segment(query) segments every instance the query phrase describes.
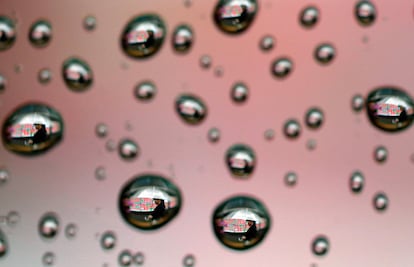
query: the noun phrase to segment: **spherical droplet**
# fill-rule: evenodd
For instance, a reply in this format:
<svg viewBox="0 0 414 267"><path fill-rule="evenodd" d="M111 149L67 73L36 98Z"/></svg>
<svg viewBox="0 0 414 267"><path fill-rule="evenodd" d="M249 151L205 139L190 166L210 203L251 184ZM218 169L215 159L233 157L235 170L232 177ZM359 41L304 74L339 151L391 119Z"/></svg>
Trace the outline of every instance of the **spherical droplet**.
<svg viewBox="0 0 414 267"><path fill-rule="evenodd" d="M247 178L251 176L253 172L256 165L257 160L254 152L249 146L242 144L235 144L228 149L226 153L226 163L232 175L236 177L243 178Z"/></svg>
<svg viewBox="0 0 414 267"><path fill-rule="evenodd" d="M299 18L300 24L305 28L313 28L317 23L319 19L319 11L317 7L313 6L307 6L309 7L305 7L301 12Z"/></svg>
<svg viewBox="0 0 414 267"><path fill-rule="evenodd" d="M68 88L75 92L83 92L91 87L93 80L93 73L91 69L88 64L84 60L77 58L72 57L68 59L63 63L62 72L64 81Z"/></svg>
<svg viewBox="0 0 414 267"><path fill-rule="evenodd" d="M125 53L129 56L137 59L142 58L146 58L152 56L158 52L161 48L163 44L166 34L166 29L165 25L163 21L158 15L150 14L145 14L136 17L129 21L125 27L122 34L121 41L121 45Z"/></svg>
<svg viewBox="0 0 414 267"><path fill-rule="evenodd" d="M212 222L215 234L219 241L226 246L233 249L240 250L248 249L257 245L264 239L267 233L270 228L271 222L270 216L265 206L260 201L248 196L235 196L224 201L218 205L213 214Z"/></svg>
<svg viewBox="0 0 414 267"><path fill-rule="evenodd" d="M373 202L374 208L378 211L385 211L387 208L389 204L389 202L388 197L384 194L386 193L376 193L374 197Z"/></svg>
<svg viewBox="0 0 414 267"><path fill-rule="evenodd" d="M0 51L8 49L14 44L16 37L16 30L15 23L9 18L5 16L0 16Z"/></svg>
<svg viewBox="0 0 414 267"><path fill-rule="evenodd" d="M385 131L394 132L405 129L412 124L414 117L414 103L411 97L405 92L399 89L392 87L382 87L372 91L366 98L366 109L370 120L373 125L378 128Z"/></svg>
<svg viewBox="0 0 414 267"><path fill-rule="evenodd" d="M52 38L52 28L51 23L45 20L39 20L35 22L34 22L31 27L29 33L29 39L32 45L36 47L44 47L48 45Z"/></svg>
<svg viewBox="0 0 414 267"><path fill-rule="evenodd" d="M272 62L271 69L271 71L274 77L279 78L284 78L286 77L292 72L293 68L293 63L290 59L286 58L278 58Z"/></svg>
<svg viewBox="0 0 414 267"><path fill-rule="evenodd" d="M220 135L220 130L217 128L211 128L208 132L208 140L213 143L215 143L219 141L220 137L221 133Z"/></svg>
<svg viewBox="0 0 414 267"><path fill-rule="evenodd" d="M172 182L161 176L149 174L146 174L135 177L125 185L121 191L119 202L122 217L124 218L127 223L137 228L145 230L153 230L165 225L174 219L181 207L181 194L179 190Z"/></svg>
<svg viewBox="0 0 414 267"><path fill-rule="evenodd" d="M330 246L329 240L324 236L317 236L312 242L311 248L314 255L319 256L323 256L327 254L329 252Z"/></svg>
<svg viewBox="0 0 414 267"><path fill-rule="evenodd" d="M0 186L3 185L8 182L8 181L10 177L9 171L5 168L4 167L0 167Z"/></svg>
<svg viewBox="0 0 414 267"><path fill-rule="evenodd" d="M102 236L100 240L100 242L102 249L106 250L110 250L114 248L116 246L117 240L115 233L111 231L106 231Z"/></svg>
<svg viewBox="0 0 414 267"><path fill-rule="evenodd" d="M355 6L355 14L356 18L360 25L364 26L368 26L372 25L375 21L376 17L376 9L372 2L368 1L359 1Z"/></svg>
<svg viewBox="0 0 414 267"><path fill-rule="evenodd" d="M47 252L43 255L42 260L43 264L46 266L53 266L56 260L56 257L54 253L52 252Z"/></svg>
<svg viewBox="0 0 414 267"><path fill-rule="evenodd" d="M324 115L321 109L317 108L312 108L308 110L305 116L305 122L307 126L311 129L316 129L320 128L324 121Z"/></svg>
<svg viewBox="0 0 414 267"><path fill-rule="evenodd" d="M275 131L272 129L267 129L264 133L264 135L265 139L270 141L271 140L273 139L275 135Z"/></svg>
<svg viewBox="0 0 414 267"><path fill-rule="evenodd" d="M234 84L231 90L231 99L236 103L241 103L245 102L248 98L249 93L249 89L247 85L245 83L241 82L238 82Z"/></svg>
<svg viewBox="0 0 414 267"><path fill-rule="evenodd" d="M200 58L200 66L204 69L209 69L212 63L212 60L210 56L208 55L202 55Z"/></svg>
<svg viewBox="0 0 414 267"><path fill-rule="evenodd" d="M51 71L47 68L42 68L38 73L38 79L41 84L45 84L49 83L52 77L52 75Z"/></svg>
<svg viewBox="0 0 414 267"><path fill-rule="evenodd" d="M358 112L362 110L365 104L364 99L362 95L357 94L352 97L351 104L352 109L356 112Z"/></svg>
<svg viewBox="0 0 414 267"><path fill-rule="evenodd" d="M183 262L184 267L191 267L195 266L195 259L194 255L190 254L184 257Z"/></svg>
<svg viewBox="0 0 414 267"><path fill-rule="evenodd" d="M289 139L294 139L300 136L301 131L301 127L298 121L294 119L289 119L291 120L286 121L285 125L284 123L284 127L283 131L286 137L291 138Z"/></svg>
<svg viewBox="0 0 414 267"><path fill-rule="evenodd" d="M85 17L83 21L83 26L85 30L89 31L93 31L96 27L97 21L95 17L91 15L89 15Z"/></svg>
<svg viewBox="0 0 414 267"><path fill-rule="evenodd" d="M374 152L374 159L379 163L383 163L387 160L388 154L388 153L387 149L383 146L377 146Z"/></svg>
<svg viewBox="0 0 414 267"><path fill-rule="evenodd" d="M57 145L63 137L63 120L60 114L53 108L47 105L39 103L28 103L18 107L8 116L3 125L3 144L7 150L20 154L27 155L35 155L48 150Z"/></svg>
<svg viewBox="0 0 414 267"><path fill-rule="evenodd" d="M241 33L248 29L254 20L258 10L258 3L254 0L219 0L215 7L213 17L216 24L220 30L227 33L234 34Z"/></svg>
<svg viewBox="0 0 414 267"><path fill-rule="evenodd" d="M269 35L266 35L262 37L259 43L259 46L262 51L266 52L272 50L275 44L275 40L273 36Z"/></svg>
<svg viewBox="0 0 414 267"><path fill-rule="evenodd" d="M179 53L185 53L189 52L191 48L194 41L194 35L193 31L190 26L186 25L187 24L183 24L178 26L177 26L172 36L172 44L175 51Z"/></svg>
<svg viewBox="0 0 414 267"><path fill-rule="evenodd" d="M104 123L98 123L95 127L95 133L98 137L103 138L107 136L108 134L108 126Z"/></svg>
<svg viewBox="0 0 414 267"><path fill-rule="evenodd" d="M39 222L38 228L40 233L41 237L48 239L51 239L57 236L58 232L59 232L60 224L56 214L52 213L45 213L47 214L43 215Z"/></svg>
<svg viewBox="0 0 414 267"><path fill-rule="evenodd" d="M121 267L123 267L130 266L132 263L132 253L128 250L122 250L119 255L118 258L118 262Z"/></svg>
<svg viewBox="0 0 414 267"><path fill-rule="evenodd" d="M204 121L207 115L207 108L203 101L198 97L193 95L185 94L181 94L176 100L175 106L178 114L183 121L189 124L197 125Z"/></svg>
<svg viewBox="0 0 414 267"><path fill-rule="evenodd" d="M295 184L296 186L297 180L297 174L294 172L290 172L286 173L286 174L284 178L285 184L290 187L294 186Z"/></svg>
<svg viewBox="0 0 414 267"><path fill-rule="evenodd" d="M5 256L8 252L9 249L7 239L6 241L6 237L1 230L0 228L0 259Z"/></svg>
<svg viewBox="0 0 414 267"><path fill-rule="evenodd" d="M365 181L364 175L360 172L358 171L356 171L352 173L350 179L350 188L353 193L361 193L363 189Z"/></svg>
<svg viewBox="0 0 414 267"><path fill-rule="evenodd" d="M133 255L133 260L134 264L139 265L143 265L145 260L145 257L143 253L142 252L138 252Z"/></svg>
<svg viewBox="0 0 414 267"><path fill-rule="evenodd" d="M7 83L7 79L1 74L0 75L0 93L2 93L6 88Z"/></svg>
<svg viewBox="0 0 414 267"><path fill-rule="evenodd" d="M78 228L76 224L72 223L71 223L67 225L65 229L65 234L68 239L74 239L76 237L78 230Z"/></svg>
<svg viewBox="0 0 414 267"><path fill-rule="evenodd" d="M105 167L101 166L98 166L95 170L95 177L96 179L101 181L106 179L106 172Z"/></svg>
<svg viewBox="0 0 414 267"><path fill-rule="evenodd" d="M155 97L156 93L157 93L157 89L154 83L150 81L143 81L141 82L135 86L134 93L135 97L139 100L141 100L145 102L147 102Z"/></svg>
<svg viewBox="0 0 414 267"><path fill-rule="evenodd" d="M16 211L10 211L7 216L7 224L11 227L15 227L20 221L20 214Z"/></svg>
<svg viewBox="0 0 414 267"><path fill-rule="evenodd" d="M124 139L122 140L121 140L118 146L119 155L124 159L127 160L131 160L135 158L139 155L140 150L139 147L135 141L131 139Z"/></svg>
<svg viewBox="0 0 414 267"><path fill-rule="evenodd" d="M334 47L330 44L322 44L317 47L316 48L314 54L315 59L320 63L325 65L326 64L330 63L335 58L336 52Z"/></svg>

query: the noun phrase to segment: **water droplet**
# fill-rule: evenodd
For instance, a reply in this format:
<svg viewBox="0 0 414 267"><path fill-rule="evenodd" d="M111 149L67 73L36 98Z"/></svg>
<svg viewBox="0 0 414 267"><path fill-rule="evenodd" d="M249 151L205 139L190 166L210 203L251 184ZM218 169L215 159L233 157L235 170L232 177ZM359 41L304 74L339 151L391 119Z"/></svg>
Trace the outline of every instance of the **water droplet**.
<svg viewBox="0 0 414 267"><path fill-rule="evenodd" d="M20 221L20 214L16 211L10 211L7 216L7 222L8 226L13 227L15 227Z"/></svg>
<svg viewBox="0 0 414 267"><path fill-rule="evenodd" d="M120 266L124 267L129 266L132 264L132 255L130 251L128 250L125 250L121 251L118 257L118 261L120 265Z"/></svg>
<svg viewBox="0 0 414 267"><path fill-rule="evenodd" d="M307 126L311 129L316 129L320 128L324 121L324 115L321 109L317 108L313 108L309 109L305 116L305 122Z"/></svg>
<svg viewBox="0 0 414 267"><path fill-rule="evenodd" d="M3 185L8 182L8 181L10 177L10 175L9 171L5 168L4 167L0 167L0 186Z"/></svg>
<svg viewBox="0 0 414 267"><path fill-rule="evenodd" d="M271 140L274 138L275 134L274 130L272 129L267 129L264 133L264 135L265 139L270 141Z"/></svg>
<svg viewBox="0 0 414 267"><path fill-rule="evenodd" d="M1 230L0 228L0 258L1 258L7 254L8 252L8 243L5 236Z"/></svg>
<svg viewBox="0 0 414 267"><path fill-rule="evenodd" d="M286 173L286 174L284 178L285 182L286 185L291 187L295 185L296 185L297 181L297 174L294 172L290 172Z"/></svg>
<svg viewBox="0 0 414 267"><path fill-rule="evenodd" d="M44 47L50 43L52 36L52 27L50 23L48 21L44 20L39 20L35 22L34 22L31 27L29 33L29 39L32 45L36 47Z"/></svg>
<svg viewBox="0 0 414 267"><path fill-rule="evenodd" d="M358 94L356 95L354 95L352 99L351 104L352 109L356 112L358 112L362 110L364 106L364 97Z"/></svg>
<svg viewBox="0 0 414 267"><path fill-rule="evenodd" d="M211 57L208 55L202 55L200 58L200 66L204 69L209 69L211 67L212 61Z"/></svg>
<svg viewBox="0 0 414 267"><path fill-rule="evenodd" d="M108 151L110 152L115 151L116 147L116 142L113 140L111 139L107 141L105 145L105 146L107 150Z"/></svg>
<svg viewBox="0 0 414 267"><path fill-rule="evenodd" d="M241 103L245 102L248 98L249 93L249 89L247 85L245 83L241 82L238 82L234 84L231 90L231 96L232 100L236 103Z"/></svg>
<svg viewBox="0 0 414 267"><path fill-rule="evenodd" d="M356 4L355 9L355 15L358 22L363 26L368 26L372 25L375 21L376 17L376 9L374 5L369 1L361 1Z"/></svg>
<svg viewBox="0 0 414 267"><path fill-rule="evenodd" d="M261 50L265 52L268 51L272 50L275 44L275 40L273 36L269 35L266 35L262 37L259 43L259 46Z"/></svg>
<svg viewBox="0 0 414 267"><path fill-rule="evenodd" d="M393 132L405 129L412 124L414 117L414 103L411 97L403 91L399 89L391 87L383 87L374 90L366 97L366 107L369 119L373 125L382 130Z"/></svg>
<svg viewBox="0 0 414 267"><path fill-rule="evenodd" d="M136 142L131 139L124 139L122 140L121 140L118 146L119 155L124 159L127 160L131 160L139 156L140 149Z"/></svg>
<svg viewBox="0 0 414 267"><path fill-rule="evenodd" d="M72 223L71 223L67 225L65 229L65 234L68 239L74 239L76 236L78 232L78 228L76 224Z"/></svg>
<svg viewBox="0 0 414 267"><path fill-rule="evenodd" d="M217 77L222 77L224 73L224 70L222 66L217 66L214 70L214 75Z"/></svg>
<svg viewBox="0 0 414 267"><path fill-rule="evenodd" d="M350 188L353 193L361 193L363 189L365 181L364 176L361 172L357 171L356 171L354 172L353 172L350 178Z"/></svg>
<svg viewBox="0 0 414 267"><path fill-rule="evenodd" d="M383 146L377 146L374 152L374 158L377 162L382 163L384 163L386 160L388 156L388 152L386 148Z"/></svg>
<svg viewBox="0 0 414 267"><path fill-rule="evenodd" d="M329 240L324 236L317 236L312 242L312 251L314 254L315 255L319 256L323 256L327 254L329 251L330 247Z"/></svg>
<svg viewBox="0 0 414 267"><path fill-rule="evenodd" d="M6 88L7 83L7 79L1 74L0 75L0 93L2 93Z"/></svg>
<svg viewBox="0 0 414 267"><path fill-rule="evenodd" d="M124 186L120 194L119 205L123 217L128 224L143 230L150 230L158 228L173 220L180 210L181 204L181 194L178 188L171 182L160 176L150 174L146 174L135 177Z"/></svg>
<svg viewBox="0 0 414 267"><path fill-rule="evenodd" d="M253 172L256 165L256 157L254 152L249 146L242 144L237 144L232 146L227 150L226 155L226 163L232 175L236 177L243 178L247 178L251 176Z"/></svg>
<svg viewBox="0 0 414 267"><path fill-rule="evenodd" d="M100 241L102 249L106 250L110 250L114 248L116 245L117 239L115 233L111 231L108 231L104 233L101 238Z"/></svg>
<svg viewBox="0 0 414 267"><path fill-rule="evenodd" d="M294 119L289 119L284 125L284 129L283 129L285 136L289 138L294 139L300 136L301 128L301 127L298 121Z"/></svg>
<svg viewBox="0 0 414 267"><path fill-rule="evenodd" d="M60 114L54 109L47 105L38 103L28 103L17 108L8 116L3 125L3 143L6 149L19 154L30 155L35 155L41 152L44 152L58 144L63 137L63 120Z"/></svg>
<svg viewBox="0 0 414 267"><path fill-rule="evenodd" d="M154 83L150 81L144 81L142 82L141 82L135 86L134 94L136 98L145 102L149 101L149 100L153 99L157 92L157 89Z"/></svg>
<svg viewBox="0 0 414 267"><path fill-rule="evenodd" d="M184 0L184 6L188 8L191 7L192 3L192 0Z"/></svg>
<svg viewBox="0 0 414 267"><path fill-rule="evenodd" d="M194 41L194 35L193 31L190 26L184 24L176 27L173 34L172 39L172 44L175 51L179 53L185 53L189 52L191 48Z"/></svg>
<svg viewBox="0 0 414 267"><path fill-rule="evenodd" d="M183 262L184 267L191 267L195 266L195 259L194 255L189 254L184 257Z"/></svg>
<svg viewBox="0 0 414 267"><path fill-rule="evenodd" d="M291 60L287 58L277 58L279 59L274 60L271 66L271 71L274 77L279 78L284 78L286 77L292 72L293 68L293 64Z"/></svg>
<svg viewBox="0 0 414 267"><path fill-rule="evenodd" d="M322 64L327 64L329 63L335 58L336 54L335 48L330 44L321 44L315 49L314 56L317 61Z"/></svg>
<svg viewBox="0 0 414 267"><path fill-rule="evenodd" d="M244 32L252 23L256 15L258 9L258 5L256 0L219 0L214 10L214 20L219 29L226 33L235 34Z"/></svg>
<svg viewBox="0 0 414 267"><path fill-rule="evenodd" d="M42 260L43 264L46 266L53 266L56 260L56 257L54 253L52 252L47 252L43 255Z"/></svg>
<svg viewBox="0 0 414 267"><path fill-rule="evenodd" d="M195 125L203 122L207 115L207 108L204 103L201 99L193 95L186 94L182 94L177 98L176 103L176 110L181 119L186 123Z"/></svg>
<svg viewBox="0 0 414 267"><path fill-rule="evenodd" d="M85 17L83 21L83 26L85 30L89 31L93 31L96 27L97 22L96 18L92 15L89 15Z"/></svg>
<svg viewBox="0 0 414 267"><path fill-rule="evenodd" d="M38 228L40 233L41 237L49 239L56 237L59 231L60 226L58 218L56 214L52 213L45 213L47 214L43 215L39 222Z"/></svg>
<svg viewBox="0 0 414 267"><path fill-rule="evenodd" d="M146 58L151 56L157 53L161 48L163 44L166 34L166 30L165 25L163 21L159 16L152 14L144 14L136 17L129 21L124 30L122 36L121 40L121 44L125 53L129 56L135 58Z"/></svg>
<svg viewBox="0 0 414 267"><path fill-rule="evenodd" d="M38 79L41 84L45 84L49 83L52 77L52 75L51 71L47 68L42 68L38 73Z"/></svg>
<svg viewBox="0 0 414 267"><path fill-rule="evenodd" d="M313 150L315 149L317 144L316 140L312 139L309 139L306 144L307 149L309 150Z"/></svg>
<svg viewBox="0 0 414 267"><path fill-rule="evenodd" d="M72 57L66 60L63 64L62 72L63 74L63 78L65 82L69 89L76 92L82 92L88 89L92 85L93 81L93 73L91 69L88 64L84 60L77 58Z"/></svg>
<svg viewBox="0 0 414 267"><path fill-rule="evenodd" d="M208 132L208 140L213 143L215 143L219 141L220 137L221 134L219 129L217 128L211 128Z"/></svg>
<svg viewBox="0 0 414 267"><path fill-rule="evenodd" d="M106 179L106 171L104 167L102 166L98 166L95 170L95 175L96 179L101 181Z"/></svg>
<svg viewBox="0 0 414 267"><path fill-rule="evenodd" d="M306 28L313 28L317 23L319 19L319 11L317 7L311 6L307 6L309 7L305 7L301 12L299 18L301 25Z"/></svg>
<svg viewBox="0 0 414 267"><path fill-rule="evenodd" d="M14 44L16 37L16 30L14 22L9 18L5 16L0 16L0 51L8 49Z"/></svg>
<svg viewBox="0 0 414 267"><path fill-rule="evenodd" d="M141 252L136 252L138 253L134 254L133 259L134 264L139 265L143 265L144 263L145 258L143 253Z"/></svg>
<svg viewBox="0 0 414 267"><path fill-rule="evenodd" d="M248 249L257 245L264 239L271 225L270 215L264 205L256 199L246 196L235 196L224 201L214 210L212 222L215 234L221 243L230 248L240 250Z"/></svg>
<svg viewBox="0 0 414 267"><path fill-rule="evenodd" d="M378 211L385 211L387 208L389 204L389 202L388 197L384 194L386 193L376 193L373 200L374 208Z"/></svg>
<svg viewBox="0 0 414 267"><path fill-rule="evenodd" d="M108 126L104 123L98 123L95 127L95 132L98 137L103 138L107 136L108 134Z"/></svg>

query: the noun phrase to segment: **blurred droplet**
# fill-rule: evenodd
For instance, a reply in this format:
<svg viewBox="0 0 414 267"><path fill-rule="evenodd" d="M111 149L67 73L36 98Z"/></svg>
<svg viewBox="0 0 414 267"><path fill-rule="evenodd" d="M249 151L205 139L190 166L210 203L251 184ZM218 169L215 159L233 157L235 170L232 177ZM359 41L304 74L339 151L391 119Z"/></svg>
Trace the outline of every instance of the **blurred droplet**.
<svg viewBox="0 0 414 267"><path fill-rule="evenodd" d="M185 94L181 94L176 100L175 107L178 114L183 121L189 124L197 125L204 121L207 115L207 108L203 101L200 98L193 95Z"/></svg>
<svg viewBox="0 0 414 267"><path fill-rule="evenodd" d="M220 137L221 133L220 135L220 130L217 128L211 128L208 132L208 140L213 143L215 143L219 141Z"/></svg>
<svg viewBox="0 0 414 267"><path fill-rule="evenodd" d="M184 0L184 6L187 7L191 7L192 5L192 0Z"/></svg>
<svg viewBox="0 0 414 267"><path fill-rule="evenodd" d="M330 44L321 44L315 49L314 56L317 61L322 64L327 64L329 63L335 58L336 54L335 48Z"/></svg>
<svg viewBox="0 0 414 267"><path fill-rule="evenodd" d="M195 266L195 259L194 255L189 254L184 257L183 262L184 267L191 267Z"/></svg>
<svg viewBox="0 0 414 267"><path fill-rule="evenodd" d="M9 18L5 16L0 16L0 52L4 50L8 49L12 47L15 41L16 37L16 30L15 23Z"/></svg>
<svg viewBox="0 0 414 267"><path fill-rule="evenodd" d="M59 231L60 225L59 221L56 214L52 213L45 213L47 214L43 215L39 222L38 228L39 230L39 234L44 238L50 239L56 237Z"/></svg>
<svg viewBox="0 0 414 267"><path fill-rule="evenodd" d="M290 187L294 187L292 186L296 185L297 181L297 174L294 172L289 172L285 174L284 180L286 185Z"/></svg>
<svg viewBox="0 0 414 267"><path fill-rule="evenodd" d="M328 239L324 236L317 236L312 242L312 252L317 256L322 256L326 255L329 251L330 249L330 245Z"/></svg>
<svg viewBox="0 0 414 267"><path fill-rule="evenodd" d="M139 100L141 100L145 102L147 102L155 97L156 93L157 93L157 89L154 83L150 81L143 81L141 82L135 86L134 93L135 97Z"/></svg>
<svg viewBox="0 0 414 267"><path fill-rule="evenodd" d="M42 263L43 261L44 266L53 266L56 260L56 257L54 253L52 252L47 252L43 255L42 259Z"/></svg>
<svg viewBox="0 0 414 267"><path fill-rule="evenodd" d="M106 142L105 146L107 150L108 151L110 152L115 151L116 147L116 142L114 140L110 139Z"/></svg>
<svg viewBox="0 0 414 267"><path fill-rule="evenodd" d="M35 22L34 22L31 27L29 33L29 39L32 45L36 47L43 47L47 46L52 38L52 28L51 23L45 20L39 20Z"/></svg>
<svg viewBox="0 0 414 267"><path fill-rule="evenodd" d="M274 77L279 78L284 78L286 77L292 72L293 68L293 64L291 60L287 58L278 58L272 62L271 69L271 71Z"/></svg>
<svg viewBox="0 0 414 267"><path fill-rule="evenodd" d="M107 136L108 134L108 126L104 123L98 123L95 127L95 132L98 137L103 138Z"/></svg>
<svg viewBox="0 0 414 267"><path fill-rule="evenodd" d="M7 222L8 226L13 227L15 227L20 221L20 214L16 211L10 211L7 216Z"/></svg>
<svg viewBox="0 0 414 267"><path fill-rule="evenodd" d="M177 26L172 36L172 44L175 51L179 53L185 53L189 52L193 44L194 40L194 35L193 31L190 26L186 25L187 24L183 24L178 26Z"/></svg>
<svg viewBox="0 0 414 267"><path fill-rule="evenodd" d="M134 264L139 265L143 265L144 263L145 258L143 253L142 252L138 252L133 255L133 260Z"/></svg>
<svg viewBox="0 0 414 267"><path fill-rule="evenodd" d="M268 129L264 132L264 136L266 140L272 140L274 138L275 134L274 130L272 129Z"/></svg>
<svg viewBox="0 0 414 267"><path fill-rule="evenodd" d="M0 93L4 92L4 91L6 88L7 83L7 79L1 74L0 75Z"/></svg>
<svg viewBox="0 0 414 267"><path fill-rule="evenodd" d="M241 33L248 29L252 23L256 15L258 9L258 5L256 0L218 0L213 14L214 20L219 29L227 33L234 34Z"/></svg>
<svg viewBox="0 0 414 267"><path fill-rule="evenodd" d="M208 55L202 55L200 58L200 66L204 69L209 69L212 63L212 60L210 56Z"/></svg>
<svg viewBox="0 0 414 267"><path fill-rule="evenodd" d="M272 50L275 44L275 40L273 36L269 35L266 35L262 37L259 44L260 49L265 52Z"/></svg>
<svg viewBox="0 0 414 267"><path fill-rule="evenodd" d="M354 95L351 102L352 109L356 112L358 112L362 110L364 106L364 99L362 95L356 94L358 95Z"/></svg>
<svg viewBox="0 0 414 267"><path fill-rule="evenodd" d="M78 228L76 224L72 223L71 223L67 225L65 229L65 234L68 239L74 239L76 236L78 232Z"/></svg>
<svg viewBox="0 0 414 267"><path fill-rule="evenodd" d="M294 119L291 119L287 121L286 122L284 125L283 131L286 137L291 138L289 139L294 139L300 136L301 131L301 127L298 121Z"/></svg>
<svg viewBox="0 0 414 267"><path fill-rule="evenodd" d="M247 85L245 83L241 82L238 82L234 84L231 90L231 96L232 100L236 103L241 103L245 102L248 98L249 93L249 89Z"/></svg>
<svg viewBox="0 0 414 267"><path fill-rule="evenodd" d="M83 92L90 88L93 82L93 73L91 69L88 64L84 60L77 58L72 57L68 59L63 63L62 72L64 81L68 88L75 92Z"/></svg>
<svg viewBox="0 0 414 267"><path fill-rule="evenodd" d="M6 241L6 236L4 234L1 230L0 228L0 259L6 255L7 254L9 249L7 239Z"/></svg>
<svg viewBox="0 0 414 267"><path fill-rule="evenodd" d="M313 139L309 139L306 143L306 148L309 150L313 150L315 149L317 145L317 141Z"/></svg>
<svg viewBox="0 0 414 267"><path fill-rule="evenodd" d="M136 142L131 139L125 139L121 140L118 146L118 149L120 157L126 160L132 160L138 156L140 151L139 147Z"/></svg>
<svg viewBox="0 0 414 267"><path fill-rule="evenodd" d="M97 22L96 18L92 15L89 15L85 17L83 21L83 26L85 30L89 31L93 31L96 27Z"/></svg>
<svg viewBox="0 0 414 267"><path fill-rule="evenodd" d="M386 193L376 193L373 200L374 208L378 211L384 211L388 208L389 204L389 202L388 197L384 194Z"/></svg>
<svg viewBox="0 0 414 267"><path fill-rule="evenodd" d="M222 77L224 73L224 70L222 66L218 66L216 67L215 67L214 71L214 75L217 77Z"/></svg>
<svg viewBox="0 0 414 267"><path fill-rule="evenodd" d="M306 6L301 12L299 18L301 25L305 28L313 28L317 23L319 19L319 11L317 7L313 6Z"/></svg>
<svg viewBox="0 0 414 267"><path fill-rule="evenodd" d="M388 156L388 152L386 148L383 146L379 146L375 149L374 154L374 158L378 163L382 163L386 161Z"/></svg>
<svg viewBox="0 0 414 267"><path fill-rule="evenodd" d="M247 178L251 176L254 170L257 160L254 152L249 146L242 144L237 144L232 146L227 150L226 155L226 163L232 175L236 177L243 178Z"/></svg>
<svg viewBox="0 0 414 267"><path fill-rule="evenodd" d="M38 79L41 84L45 84L49 83L52 77L52 75L51 71L47 68L42 68L38 73Z"/></svg>
<svg viewBox="0 0 414 267"><path fill-rule="evenodd" d="M365 181L364 176L361 172L357 171L353 172L350 178L350 188L353 193L361 193L364 187L364 186Z"/></svg>
<svg viewBox="0 0 414 267"><path fill-rule="evenodd" d="M324 121L324 115L321 109L317 108L312 108L308 110L305 116L305 122L307 126L311 129L316 129L320 128Z"/></svg>
<svg viewBox="0 0 414 267"><path fill-rule="evenodd" d="M118 258L118 262L121 267L126 267L131 265L132 263L132 255L130 251L128 250L122 250L119 255Z"/></svg>
<svg viewBox="0 0 414 267"><path fill-rule="evenodd" d="M102 249L106 250L110 250L116 247L117 239L115 233L111 231L106 231L102 236L100 240L100 242Z"/></svg>
<svg viewBox="0 0 414 267"><path fill-rule="evenodd" d="M96 179L101 181L106 179L106 172L105 167L101 166L98 166L95 170L95 177Z"/></svg>
<svg viewBox="0 0 414 267"><path fill-rule="evenodd" d="M19 74L20 73L23 71L23 65L21 64L16 64L14 67L14 69L15 73Z"/></svg>
<svg viewBox="0 0 414 267"><path fill-rule="evenodd" d="M9 172L6 168L2 167L0 167L0 186L6 184L8 181L10 177L10 173Z"/></svg>
<svg viewBox="0 0 414 267"><path fill-rule="evenodd" d="M355 15L358 22L363 26L368 26L372 25L375 21L376 17L376 9L372 2L368 1L361 1L356 4L355 9Z"/></svg>

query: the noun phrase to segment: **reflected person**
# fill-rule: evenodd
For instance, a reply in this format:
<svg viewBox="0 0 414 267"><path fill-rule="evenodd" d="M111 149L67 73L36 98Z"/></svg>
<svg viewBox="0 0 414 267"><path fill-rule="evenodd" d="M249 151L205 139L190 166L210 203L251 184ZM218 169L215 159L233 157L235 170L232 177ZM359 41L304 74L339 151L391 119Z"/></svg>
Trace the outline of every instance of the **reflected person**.
<svg viewBox="0 0 414 267"><path fill-rule="evenodd" d="M46 128L44 124L34 124L35 129L37 130L35 134L34 134L32 139L30 141L29 139L29 144L38 144L43 142L47 140L47 133Z"/></svg>
<svg viewBox="0 0 414 267"><path fill-rule="evenodd" d="M403 106L399 106L400 110L400 113L398 119L399 122L405 122L407 119L407 114L406 110Z"/></svg>
<svg viewBox="0 0 414 267"><path fill-rule="evenodd" d="M247 220L247 225L248 223L249 228L246 232L244 236L241 238L244 240L249 241L257 236L257 231L256 222L253 220Z"/></svg>
<svg viewBox="0 0 414 267"><path fill-rule="evenodd" d="M163 199L154 199L154 203L157 205L150 215L148 217L149 219L154 220L160 219L165 213L166 207Z"/></svg>

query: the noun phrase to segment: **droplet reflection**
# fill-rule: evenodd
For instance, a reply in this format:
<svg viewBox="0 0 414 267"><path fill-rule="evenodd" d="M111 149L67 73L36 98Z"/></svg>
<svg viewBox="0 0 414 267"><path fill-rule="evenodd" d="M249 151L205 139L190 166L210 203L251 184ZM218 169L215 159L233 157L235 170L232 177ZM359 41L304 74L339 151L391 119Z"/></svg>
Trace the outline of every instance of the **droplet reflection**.
<svg viewBox="0 0 414 267"><path fill-rule="evenodd" d="M214 20L219 29L227 33L234 34L241 33L248 29L252 23L255 17L258 10L258 5L256 0L219 0L214 10L214 15L213 13Z"/></svg>
<svg viewBox="0 0 414 267"><path fill-rule="evenodd" d="M226 163L232 175L236 177L243 178L247 178L251 176L253 172L256 165L256 157L254 152L249 146L242 144L237 144L232 146L227 150L226 157Z"/></svg>

